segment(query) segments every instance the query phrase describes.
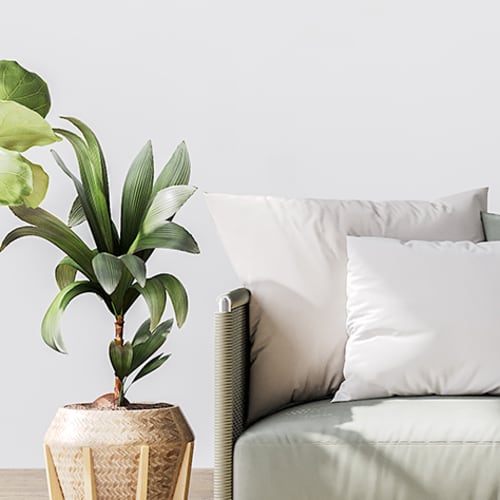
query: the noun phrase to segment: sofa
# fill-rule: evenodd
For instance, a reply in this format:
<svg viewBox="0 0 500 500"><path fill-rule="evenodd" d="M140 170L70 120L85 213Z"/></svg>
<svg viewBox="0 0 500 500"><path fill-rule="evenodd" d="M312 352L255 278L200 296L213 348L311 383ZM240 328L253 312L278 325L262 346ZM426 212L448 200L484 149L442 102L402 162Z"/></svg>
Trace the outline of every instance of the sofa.
<svg viewBox="0 0 500 500"><path fill-rule="evenodd" d="M266 307L262 297L280 298L274 273L270 295L266 295L267 280L254 279L255 260L263 262L256 246L241 260L241 249L252 245L261 230L251 214L258 212L253 200L228 198L216 197L209 200L209 206L231 262L245 286L218 297L215 318L216 360L215 464L214 487L216 500L500 500L500 386L479 394L475 388L448 392L440 377L438 390L430 388L429 393L410 395L394 392L386 396L331 402L343 382L324 372L312 383L314 369L308 369L307 380L300 380L301 358L307 365L307 349L299 349L300 345L286 352L285 360L275 353L264 371L261 359L273 337L281 334L279 322ZM481 214L487 210L484 190L478 200L477 192L468 198L466 211L471 217L469 231L463 212L459 216L459 231L447 234L443 227L450 228L450 219L438 229L438 236L430 234L407 235L419 239L437 239L456 241L467 240L467 247L486 239ZM379 220L394 222L394 216L383 211L388 207L370 204L366 206L377 220L376 236L393 237L392 228ZM319 217L308 214L304 220L313 225L319 219L318 238L329 240L326 254L331 255L332 241L321 224L337 225L340 219L325 217L324 206ZM267 210L271 203L274 223L280 225L290 222L294 208L287 205L284 212L278 213L273 201L266 198L257 200ZM293 382L290 394L273 384L273 362L279 375L288 372ZM372 229L359 222L359 205L354 205L358 227L342 228L342 232L373 236ZM490 215L489 230L492 239L498 239L499 219ZM228 241L228 235L238 230L237 221L243 222L244 229L235 242ZM296 310L298 302L291 300L286 320L301 312ZM313 352L317 353L326 347L315 349L314 331L306 331ZM344 342L341 355L344 374L349 361ZM421 219L410 228L410 233L421 223L426 224L420 206L416 211ZM302 257L313 254L315 263L320 260L314 250L308 247ZM272 329L262 334L263 324L271 318ZM277 227L265 229L267 238L272 239ZM405 240L408 225L405 221L400 237ZM289 283L283 287L288 294L294 286ZM334 361L331 352L328 356L330 370ZM314 308L315 314L323 319L320 308ZM448 204L443 210L449 216L452 210ZM287 342L299 341L295 333ZM283 280L292 279L288 269ZM327 215L334 214L328 204ZM308 322L317 321L310 315ZM309 310L304 302L304 314ZM402 213L399 205L395 213Z"/></svg>

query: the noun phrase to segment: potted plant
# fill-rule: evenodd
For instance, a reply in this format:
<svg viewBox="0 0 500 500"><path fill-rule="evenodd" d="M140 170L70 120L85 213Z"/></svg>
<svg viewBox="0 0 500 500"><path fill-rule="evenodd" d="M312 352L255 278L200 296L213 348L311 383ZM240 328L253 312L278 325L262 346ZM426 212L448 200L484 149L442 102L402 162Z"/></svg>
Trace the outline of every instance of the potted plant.
<svg viewBox="0 0 500 500"><path fill-rule="evenodd" d="M69 212L68 224L33 203L21 200L9 207L16 217L28 224L10 231L3 240L1 251L21 237L36 236L46 240L61 250L64 256L54 270L59 291L50 305L42 321L42 338L54 351L65 352L60 323L62 314L70 302L81 294L92 293L101 299L113 318L113 335L109 347L109 356L114 373L113 392L99 397L92 403L70 405L59 409L45 436L45 449L51 498L160 499L187 498L189 470L191 462L193 435L179 408L168 404L131 404L126 397L129 386L164 365L170 355L159 353L173 327L173 319L162 321L168 297L171 302L177 326L183 326L188 310L188 296L182 283L173 274L163 273L148 277L147 263L155 249L162 248L198 253L198 245L189 232L172 219L197 188L189 186L190 164L185 144L181 143L155 180L152 147L149 141L134 160L127 174L122 191L120 220L118 225L112 219L106 163L99 142L90 128L77 118L63 118L75 127L75 131L59 128L49 130L53 141L64 138L72 145L77 159L78 173L73 172L56 152L52 151L57 164L75 186L76 197ZM150 315L127 341L124 335L125 315L139 297L146 302ZM73 229L80 224L88 224L93 243L89 246ZM30 105L49 111L50 99L48 91ZM3 128L0 124L0 148ZM24 117L19 115L19 122L24 123Z"/></svg>

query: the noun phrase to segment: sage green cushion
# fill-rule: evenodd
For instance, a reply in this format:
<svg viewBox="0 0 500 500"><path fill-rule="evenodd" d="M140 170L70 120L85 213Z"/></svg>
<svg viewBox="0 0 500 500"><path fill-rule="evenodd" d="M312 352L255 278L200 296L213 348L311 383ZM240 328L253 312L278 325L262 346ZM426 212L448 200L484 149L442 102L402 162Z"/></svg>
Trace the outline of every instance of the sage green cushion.
<svg viewBox="0 0 500 500"><path fill-rule="evenodd" d="M500 499L500 397L429 397L378 399L331 404L329 400L304 404L287 409L261 420L246 430L236 443L234 453L234 500L487 500Z"/></svg>
<svg viewBox="0 0 500 500"><path fill-rule="evenodd" d="M481 216L486 240L489 241L496 241L500 240L500 215L486 212L482 212Z"/></svg>

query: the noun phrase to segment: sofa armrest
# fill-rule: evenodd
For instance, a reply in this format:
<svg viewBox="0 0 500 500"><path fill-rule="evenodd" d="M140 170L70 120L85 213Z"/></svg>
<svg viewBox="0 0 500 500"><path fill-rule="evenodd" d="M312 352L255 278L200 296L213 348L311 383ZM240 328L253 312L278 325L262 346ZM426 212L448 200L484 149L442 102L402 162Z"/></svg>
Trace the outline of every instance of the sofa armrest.
<svg viewBox="0 0 500 500"><path fill-rule="evenodd" d="M214 500L232 500L232 489L233 447L236 440L244 429L247 411L248 374L249 368L249 323L248 316L250 293L246 288L241 288L218 297L218 310L215 314L215 347L216 351L215 370L215 451Z"/></svg>

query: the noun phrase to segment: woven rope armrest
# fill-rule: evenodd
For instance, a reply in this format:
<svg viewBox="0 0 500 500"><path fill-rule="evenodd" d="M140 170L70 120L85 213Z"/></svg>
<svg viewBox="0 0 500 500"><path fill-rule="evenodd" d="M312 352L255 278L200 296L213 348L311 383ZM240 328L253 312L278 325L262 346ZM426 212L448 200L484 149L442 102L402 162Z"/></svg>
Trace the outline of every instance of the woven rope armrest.
<svg viewBox="0 0 500 500"><path fill-rule="evenodd" d="M250 297L248 289L241 288L218 297L218 311L215 316L216 355L215 372L215 445L214 500L232 500L232 487L233 447L236 440L244 430L247 408L247 396L249 361L248 309Z"/></svg>

